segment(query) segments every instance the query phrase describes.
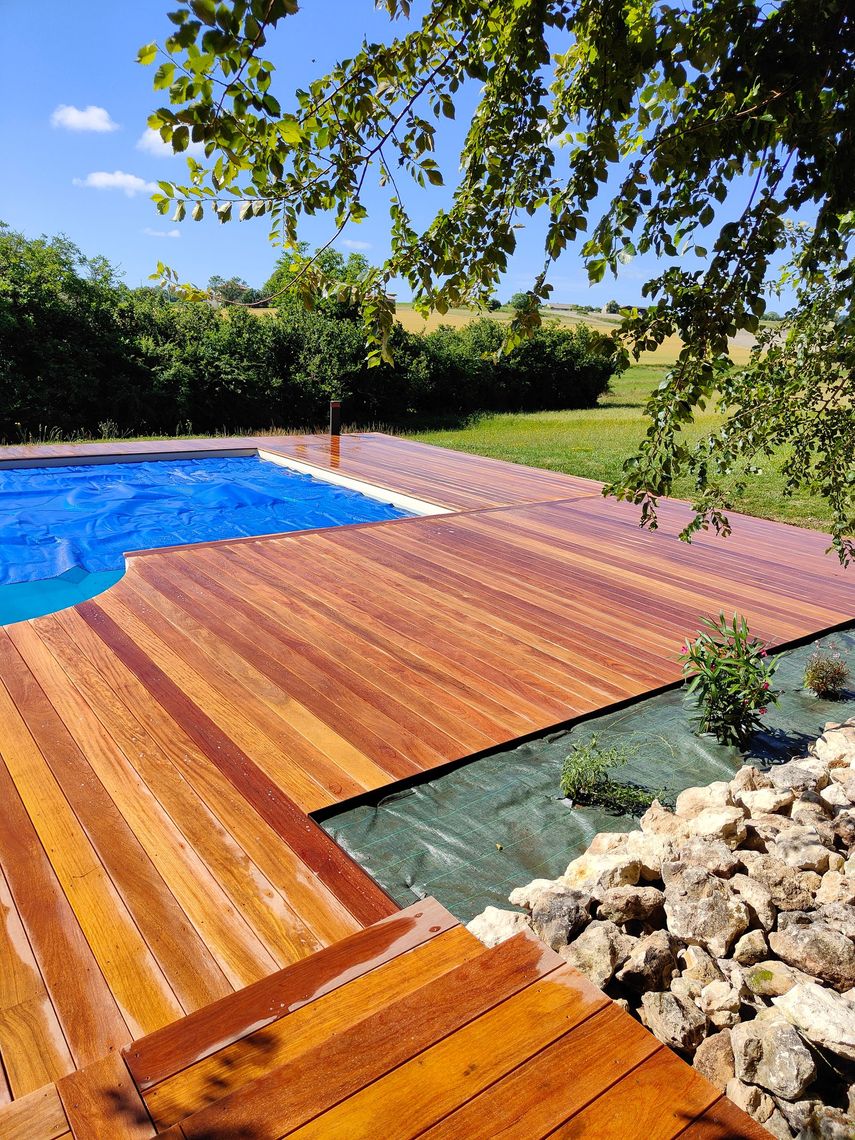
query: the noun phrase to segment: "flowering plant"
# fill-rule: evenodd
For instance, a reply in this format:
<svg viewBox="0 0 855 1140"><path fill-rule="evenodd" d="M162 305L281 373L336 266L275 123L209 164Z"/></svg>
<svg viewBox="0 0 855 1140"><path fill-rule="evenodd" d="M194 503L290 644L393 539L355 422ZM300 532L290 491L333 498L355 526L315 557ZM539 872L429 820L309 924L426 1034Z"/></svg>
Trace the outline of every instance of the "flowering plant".
<svg viewBox="0 0 855 1140"><path fill-rule="evenodd" d="M720 743L744 746L759 726L769 704L776 703L778 694L770 685L779 660L768 657L766 644L751 635L745 618L735 613L729 622L721 612L718 619L701 619L705 628L682 646L680 656L684 677L690 678L687 693L696 695L700 712L700 731L714 734Z"/></svg>

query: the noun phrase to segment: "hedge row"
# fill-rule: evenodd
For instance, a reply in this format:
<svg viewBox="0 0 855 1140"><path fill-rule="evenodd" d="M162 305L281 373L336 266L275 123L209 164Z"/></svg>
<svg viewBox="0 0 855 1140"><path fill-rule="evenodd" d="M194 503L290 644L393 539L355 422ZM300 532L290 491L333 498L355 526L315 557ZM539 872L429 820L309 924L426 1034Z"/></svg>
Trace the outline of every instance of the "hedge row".
<svg viewBox="0 0 855 1140"><path fill-rule="evenodd" d="M0 434L7 441L54 432L63 436L109 434L117 430L135 434L312 426L323 422L329 398L341 398L349 423L401 423L412 417L456 417L479 411L518 411L592 406L607 389L614 367L609 339L584 327L571 331L548 327L496 364L491 357L502 341L502 326L490 318L417 336L397 327L393 335L394 367L367 368L362 330L354 315L331 301L312 313L291 306L274 313L173 302L154 290L127 290L104 260L86 259L65 239L33 242L0 228Z"/></svg>

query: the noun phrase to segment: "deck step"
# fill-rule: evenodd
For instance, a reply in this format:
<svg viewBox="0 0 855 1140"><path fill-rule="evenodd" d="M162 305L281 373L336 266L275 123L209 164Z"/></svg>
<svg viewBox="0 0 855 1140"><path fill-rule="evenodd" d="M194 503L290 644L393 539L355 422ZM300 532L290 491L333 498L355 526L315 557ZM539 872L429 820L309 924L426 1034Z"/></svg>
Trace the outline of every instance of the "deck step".
<svg viewBox="0 0 855 1140"><path fill-rule="evenodd" d="M433 899L426 899L209 1005L132 1043L122 1054L139 1090L143 1091L308 1004L457 925L457 920Z"/></svg>
<svg viewBox="0 0 855 1140"><path fill-rule="evenodd" d="M213 1137L377 1139L516 1136L519 1140L557 1135L624 1136L631 1140L731 1137L735 1140L762 1140L768 1135L696 1072L527 930L491 949L482 945L434 900L428 899L134 1043L121 1055L114 1053L30 1097L23 1115L0 1117L0 1134L39 1140L140 1140L157 1136L174 1140L209 1140Z"/></svg>
<svg viewBox="0 0 855 1140"><path fill-rule="evenodd" d="M527 930L492 949L474 942L464 929L455 925L409 951L149 1088L143 1097L161 1136L184 1140L228 1137L375 1140L379 1135L395 1140L420 1136L466 1138L622 1135L637 1140L674 1140L681 1136L726 1136L741 1140L762 1140L766 1132L727 1101L707 1081Z"/></svg>

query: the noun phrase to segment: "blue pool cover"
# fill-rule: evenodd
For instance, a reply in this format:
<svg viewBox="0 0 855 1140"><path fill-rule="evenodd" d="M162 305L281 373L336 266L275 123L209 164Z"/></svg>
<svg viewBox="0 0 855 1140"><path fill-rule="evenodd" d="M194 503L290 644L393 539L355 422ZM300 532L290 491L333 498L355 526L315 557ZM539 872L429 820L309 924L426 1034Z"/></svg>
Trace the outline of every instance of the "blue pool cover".
<svg viewBox="0 0 855 1140"><path fill-rule="evenodd" d="M406 512L358 493L276 465L255 456L0 470L0 624L51 611L98 592L118 579L124 570L123 552L148 548L407 517Z"/></svg>

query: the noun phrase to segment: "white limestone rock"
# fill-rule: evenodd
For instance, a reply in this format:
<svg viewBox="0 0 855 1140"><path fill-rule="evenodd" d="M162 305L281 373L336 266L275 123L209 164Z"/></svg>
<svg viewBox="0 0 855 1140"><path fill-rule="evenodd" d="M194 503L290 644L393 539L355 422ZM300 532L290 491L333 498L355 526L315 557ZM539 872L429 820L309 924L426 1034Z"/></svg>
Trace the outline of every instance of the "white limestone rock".
<svg viewBox="0 0 855 1140"><path fill-rule="evenodd" d="M682 818L693 818L706 809L728 807L734 805L729 784L724 781L718 781L702 787L691 787L684 790L677 796L675 804L675 815Z"/></svg>
<svg viewBox="0 0 855 1140"><path fill-rule="evenodd" d="M815 828L807 826L793 828L778 836L773 846L769 846L768 853L782 860L795 869L812 871L821 874L828 870L829 850L823 844L819 834Z"/></svg>
<svg viewBox="0 0 855 1140"><path fill-rule="evenodd" d="M724 957L735 940L749 927L749 914L745 905L724 881L698 867L669 864L662 868L665 876L665 909L669 932L684 942L700 945L718 959Z"/></svg>
<svg viewBox="0 0 855 1140"><path fill-rule="evenodd" d="M731 1036L736 1076L744 1082L758 1085L775 1095L791 1100L799 1099L817 1075L812 1054L792 1025L774 1021L760 1021L756 1020L737 1025L732 1029Z"/></svg>
<svg viewBox="0 0 855 1140"><path fill-rule="evenodd" d="M745 810L737 806L728 806L724 807L708 807L686 821L689 836L706 836L722 840L732 849L737 847L746 837Z"/></svg>
<svg viewBox="0 0 855 1140"><path fill-rule="evenodd" d="M737 794L736 801L744 807L750 816L765 814L772 814L784 811L793 803L795 795L791 788L777 788L773 786L756 790L747 790Z"/></svg>
<svg viewBox="0 0 855 1140"><path fill-rule="evenodd" d="M489 905L485 910L470 921L465 928L489 948L495 947L522 931L530 930L528 916L518 912L508 911Z"/></svg>
<svg viewBox="0 0 855 1140"><path fill-rule="evenodd" d="M578 890L586 890L592 893L602 892L614 887L637 885L640 876L641 866L639 859L627 856L621 849L597 854L584 854L572 861L559 881L565 886Z"/></svg>
<svg viewBox="0 0 855 1140"><path fill-rule="evenodd" d="M608 985L618 968L629 958L636 940L623 932L612 922L595 920L589 924L571 944L557 951L565 961L576 968L601 989Z"/></svg>
<svg viewBox="0 0 855 1140"><path fill-rule="evenodd" d="M768 958L769 949L766 937L762 930L751 930L739 938L733 948L733 959L742 966L751 966Z"/></svg>
<svg viewBox="0 0 855 1140"><path fill-rule="evenodd" d="M732 1028L738 1023L741 1004L740 994L737 989L733 988L728 981L723 980L711 982L703 988L696 1003L712 1024L718 1028Z"/></svg>
<svg viewBox="0 0 855 1140"><path fill-rule="evenodd" d="M796 985L780 996L773 998L774 1006L807 1040L855 1063L855 1003L846 996L810 981Z"/></svg>
<svg viewBox="0 0 855 1140"><path fill-rule="evenodd" d="M644 1025L660 1040L672 1048L692 1054L704 1038L706 1029L706 1019L694 1004L681 1001L674 993L666 992L647 992L642 997L639 1015Z"/></svg>

